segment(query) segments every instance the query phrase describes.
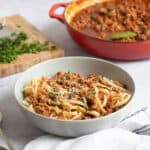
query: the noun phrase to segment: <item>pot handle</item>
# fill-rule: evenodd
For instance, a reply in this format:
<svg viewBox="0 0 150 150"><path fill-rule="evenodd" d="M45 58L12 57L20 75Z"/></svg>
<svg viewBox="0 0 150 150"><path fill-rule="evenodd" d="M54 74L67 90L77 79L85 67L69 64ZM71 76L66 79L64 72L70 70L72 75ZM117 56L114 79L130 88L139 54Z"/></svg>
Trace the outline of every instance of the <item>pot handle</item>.
<svg viewBox="0 0 150 150"><path fill-rule="evenodd" d="M55 4L50 8L49 12L49 16L52 18L54 18L58 20L63 23L64 23L64 16L61 14L55 14L55 12L58 8L63 7L65 8L68 4L69 3L57 3L59 4Z"/></svg>

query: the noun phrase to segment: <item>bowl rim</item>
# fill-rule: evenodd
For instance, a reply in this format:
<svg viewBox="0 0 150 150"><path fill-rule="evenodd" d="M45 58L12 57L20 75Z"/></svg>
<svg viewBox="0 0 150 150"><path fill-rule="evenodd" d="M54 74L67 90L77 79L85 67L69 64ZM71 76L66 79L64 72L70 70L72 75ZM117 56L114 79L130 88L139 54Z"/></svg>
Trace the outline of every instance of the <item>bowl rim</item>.
<svg viewBox="0 0 150 150"><path fill-rule="evenodd" d="M69 2L65 9L64 8L63 14L64 20L64 24L65 24L74 31L79 34L81 34L81 35L92 39L98 41L110 43L114 43L118 44L116 43L121 44L140 44L144 43L142 44L149 43L150 43L150 40L142 41L136 41L132 42L128 41L121 42L123 41L114 41L110 40L100 39L96 37L88 35L83 32L81 32L76 29L72 26L71 25L67 20L65 15L66 13L67 7L73 3L75 2Z"/></svg>
<svg viewBox="0 0 150 150"><path fill-rule="evenodd" d="M119 66L109 61L107 61L103 59L91 57L74 56L69 56L65 57L52 59L49 59L49 60L39 63L35 65L34 65L25 71L21 75L17 80L15 84L14 91L15 99L21 108L22 108L26 111L37 117L39 117L47 120L51 120L55 121L76 123L83 122L94 122L99 120L103 120L109 118L110 118L115 115L119 113L128 107L132 102L134 100L135 94L136 89L134 80L132 76L125 70ZM17 95L18 95L17 87L21 79L25 77L26 73L30 72L33 69L38 67L43 64L43 65L49 63L47 62L51 62L65 60L67 59L67 60L71 59L70 60L74 59L78 60L79 59L83 59L91 61L93 60L106 63L115 67L118 69L122 70L125 74L126 73L131 80L133 84L133 92L129 102L124 106L118 110L105 116L103 116L96 118L81 120L66 120L54 118L48 117L37 113L30 110L19 101L21 100L19 100Z"/></svg>

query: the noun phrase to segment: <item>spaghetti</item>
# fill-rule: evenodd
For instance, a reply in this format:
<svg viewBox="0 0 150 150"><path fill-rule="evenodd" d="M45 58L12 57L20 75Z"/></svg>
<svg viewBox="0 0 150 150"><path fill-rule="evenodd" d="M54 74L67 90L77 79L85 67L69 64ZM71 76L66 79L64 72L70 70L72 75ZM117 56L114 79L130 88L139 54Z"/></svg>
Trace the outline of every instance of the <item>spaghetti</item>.
<svg viewBox="0 0 150 150"><path fill-rule="evenodd" d="M31 110L37 113L48 117L53 118L68 120L82 120L95 118L107 115L116 111L126 105L129 101L131 97L131 93L127 90L123 84L117 81L114 81L100 75L90 74L84 77L76 73L64 72L57 72L56 75L51 78L45 77L40 78L42 79L34 79L28 84L24 87L23 92L24 97L23 104Z"/></svg>

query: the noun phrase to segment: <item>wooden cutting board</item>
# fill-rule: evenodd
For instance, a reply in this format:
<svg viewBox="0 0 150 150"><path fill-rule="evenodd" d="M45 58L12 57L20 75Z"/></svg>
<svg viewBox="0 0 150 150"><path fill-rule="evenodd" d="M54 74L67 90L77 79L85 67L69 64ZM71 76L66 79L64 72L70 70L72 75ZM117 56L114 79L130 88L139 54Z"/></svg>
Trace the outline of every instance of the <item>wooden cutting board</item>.
<svg viewBox="0 0 150 150"><path fill-rule="evenodd" d="M58 57L62 57L64 55L64 51L61 49L57 47L57 49L53 51L49 50L40 52L35 54L26 54L20 55L17 59L10 63L0 63L0 77L8 76L9 75L20 72L24 71L31 66L40 62L46 60ZM0 22L5 22L7 26L8 25L18 30L25 32L28 36L28 40L31 41L38 41L42 43L48 41L49 45L56 45L51 40L42 33L39 31L32 25L21 16L19 15L14 15L12 16L11 16L0 18Z"/></svg>

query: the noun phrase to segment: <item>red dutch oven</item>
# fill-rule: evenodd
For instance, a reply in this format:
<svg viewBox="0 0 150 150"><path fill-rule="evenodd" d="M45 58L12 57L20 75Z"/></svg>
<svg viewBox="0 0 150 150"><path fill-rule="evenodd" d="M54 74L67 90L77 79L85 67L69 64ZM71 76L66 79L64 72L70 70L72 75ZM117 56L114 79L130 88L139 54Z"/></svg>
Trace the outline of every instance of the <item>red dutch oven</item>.
<svg viewBox="0 0 150 150"><path fill-rule="evenodd" d="M107 58L111 59L122 60L137 60L150 58L150 41L127 42L123 42L113 41L103 40L93 37L87 35L78 31L71 26L70 23L73 16L80 10L94 4L95 3L94 0L82 0L78 1L70 3L62 3L54 4L51 8L49 12L49 16L52 18L58 19L60 21L64 24L66 25L68 31L73 39L83 48L87 51L99 57ZM64 7L65 9L63 14L57 14L55 13L58 8L61 8L59 7ZM100 0L100 2L106 1L104 0Z"/></svg>

